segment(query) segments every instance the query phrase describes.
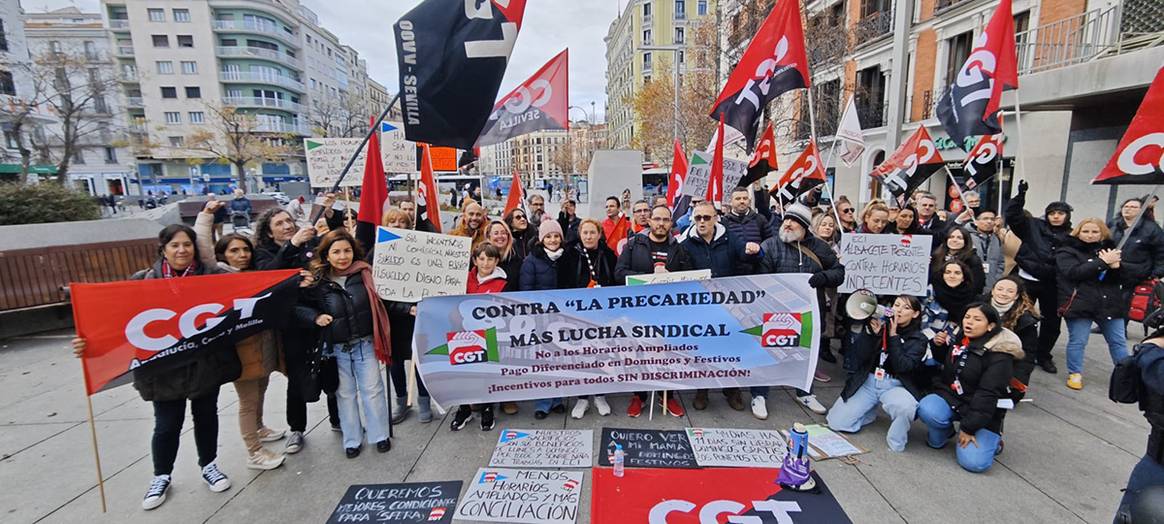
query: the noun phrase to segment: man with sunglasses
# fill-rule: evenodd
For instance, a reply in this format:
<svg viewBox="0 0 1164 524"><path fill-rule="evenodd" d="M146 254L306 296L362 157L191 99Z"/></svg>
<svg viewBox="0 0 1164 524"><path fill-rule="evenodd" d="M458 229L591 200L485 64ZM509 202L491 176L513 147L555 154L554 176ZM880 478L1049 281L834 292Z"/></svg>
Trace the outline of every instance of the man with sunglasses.
<svg viewBox="0 0 1164 524"><path fill-rule="evenodd" d="M855 208L846 196L841 195L836 201L836 207L842 224L840 224L842 233L848 233L856 231L858 225L856 219ZM779 230L782 224L773 223L772 230Z"/></svg>
<svg viewBox="0 0 1164 524"><path fill-rule="evenodd" d="M665 205L657 205L650 210L649 229L640 234L633 235L626 245L615 266L615 278L618 283L623 283L628 275L635 275L667 272L667 264L677 250L679 242L671 236L672 218L671 210ZM628 417L639 417L649 394L645 392L638 392L632 399L627 411ZM685 412L675 395L667 395L666 411L674 417L683 417ZM636 209L640 206L636 203ZM659 396L660 402L663 397Z"/></svg>
<svg viewBox="0 0 1164 524"><path fill-rule="evenodd" d="M680 236L680 244L665 265L668 271L710 270L712 278L734 276L742 261L750 263L758 260L761 251L759 243L739 241L725 226L718 223L718 214L713 204L708 201L702 201L695 205L691 215L694 225L684 234ZM738 388L725 388L723 392L730 406L737 411L744 410L744 404ZM693 407L697 410L707 409L708 401L708 392L705 388L696 391Z"/></svg>

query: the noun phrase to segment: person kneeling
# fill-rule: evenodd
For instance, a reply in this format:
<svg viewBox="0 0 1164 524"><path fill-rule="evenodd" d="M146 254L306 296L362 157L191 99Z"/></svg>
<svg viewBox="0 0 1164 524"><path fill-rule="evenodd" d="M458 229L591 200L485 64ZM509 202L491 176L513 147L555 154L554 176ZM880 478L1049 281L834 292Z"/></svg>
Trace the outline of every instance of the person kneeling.
<svg viewBox="0 0 1164 524"><path fill-rule="evenodd" d="M921 304L915 296L903 295L897 298L887 325L880 318L870 318L860 332L850 333L851 343L843 364L847 377L840 397L828 413L827 421L830 428L838 431L855 433L876 419L876 409L878 405L893 419L885 438L891 451L904 451L908 438L908 430L915 416L919 398L921 394L919 375L922 371L928 342L920 328Z"/></svg>
<svg viewBox="0 0 1164 524"><path fill-rule="evenodd" d="M987 303L977 302L967 307L962 322L962 336L960 341L951 340L952 347L941 357L942 369L935 382L935 392L924 397L918 404L917 415L929 427L927 445L936 449L944 447L949 439L957 433L958 443L956 454L958 463L966 470L977 473L989 470L1000 447L1002 422L1005 412L999 405L1000 399L1010 399L1008 389L1013 373L1014 362L1024 356L1019 337L1002 326L998 312ZM952 424L959 420L959 431L955 431ZM935 346L935 353L941 352L941 347Z"/></svg>
<svg viewBox="0 0 1164 524"><path fill-rule="evenodd" d="M498 266L501 259L501 253L495 246L489 243L483 243L473 250L473 261L474 267L469 270L467 294L489 294L502 292L506 286L508 276L504 270ZM472 404L461 404L455 414L450 426L451 431L460 431L472 418ZM492 430L495 424L493 403L481 405L480 411L482 432Z"/></svg>

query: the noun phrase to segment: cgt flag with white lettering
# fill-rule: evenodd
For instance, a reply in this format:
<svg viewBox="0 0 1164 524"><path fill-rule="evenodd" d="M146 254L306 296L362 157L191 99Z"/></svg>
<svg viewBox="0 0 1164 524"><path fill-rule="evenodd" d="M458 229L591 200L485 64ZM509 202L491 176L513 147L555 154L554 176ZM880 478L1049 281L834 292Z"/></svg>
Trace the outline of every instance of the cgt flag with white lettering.
<svg viewBox="0 0 1164 524"><path fill-rule="evenodd" d="M974 190L994 177L998 171L1000 160L1003 154L1004 134L982 136L968 154L963 165L964 172L968 175L965 184L966 190Z"/></svg>
<svg viewBox="0 0 1164 524"><path fill-rule="evenodd" d="M933 140L924 126L917 129L892 155L874 169L871 177L877 180L899 200L921 185L944 166L944 161L939 153Z"/></svg>
<svg viewBox="0 0 1164 524"><path fill-rule="evenodd" d="M488 146L498 144L517 136L540 130L569 130L568 111L568 68L569 58L568 49L558 54L522 84L498 101L489 117L478 141L478 146Z"/></svg>
<svg viewBox="0 0 1164 524"><path fill-rule="evenodd" d="M281 327L289 316L298 290L298 269L177 278L125 281L98 284L70 283L73 311L78 335L88 343L82 359L87 395L123 384L118 379L137 369L158 370L185 364L196 352L221 349L262 330Z"/></svg>
<svg viewBox="0 0 1164 524"><path fill-rule="evenodd" d="M815 142L810 141L808 145L770 191L770 195L777 199L782 209L796 201L799 196L827 181Z"/></svg>
<svg viewBox="0 0 1164 524"><path fill-rule="evenodd" d="M1096 184L1164 184L1164 68L1161 68L1157 73L1132 121L1119 143L1114 154L1100 173L1091 183Z"/></svg>
<svg viewBox="0 0 1164 524"><path fill-rule="evenodd" d="M394 26L400 81L401 105L405 135L408 140L464 149L472 148L489 118L522 22L527 0L425 0L399 19Z"/></svg>
<svg viewBox="0 0 1164 524"><path fill-rule="evenodd" d="M954 81L937 102L936 114L951 138L958 144L963 144L968 136L1000 134L1001 128L998 118L1003 90L1018 89L1018 76L1015 34L1011 0L1001 0L983 33L976 39L975 46L955 77Z"/></svg>

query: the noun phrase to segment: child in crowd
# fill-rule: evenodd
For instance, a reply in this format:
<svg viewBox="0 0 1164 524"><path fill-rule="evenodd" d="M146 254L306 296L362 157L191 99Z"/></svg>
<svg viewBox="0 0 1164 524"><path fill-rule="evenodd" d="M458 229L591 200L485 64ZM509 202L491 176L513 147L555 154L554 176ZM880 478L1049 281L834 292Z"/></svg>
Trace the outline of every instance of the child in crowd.
<svg viewBox="0 0 1164 524"><path fill-rule="evenodd" d="M502 292L506 285L508 276L504 270L499 267L501 253L492 243L482 243L473 250L473 266L469 271L467 294L486 294ZM462 430L472 418L472 411L473 405L463 404L457 410L451 423L450 430L455 431ZM490 403L481 406L480 410L482 431L488 431L494 428L494 406Z"/></svg>

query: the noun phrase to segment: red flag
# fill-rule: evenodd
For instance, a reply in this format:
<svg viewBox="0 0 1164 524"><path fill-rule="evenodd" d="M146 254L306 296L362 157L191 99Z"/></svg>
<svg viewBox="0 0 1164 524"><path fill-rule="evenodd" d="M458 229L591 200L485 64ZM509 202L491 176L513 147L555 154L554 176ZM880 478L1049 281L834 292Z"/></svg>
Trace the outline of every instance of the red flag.
<svg viewBox="0 0 1164 524"><path fill-rule="evenodd" d="M774 187L770 190L770 194L780 202L781 208L790 204L799 196L810 189L826 182L827 178L815 142L811 141L805 149L788 169L780 178Z"/></svg>
<svg viewBox="0 0 1164 524"><path fill-rule="evenodd" d="M549 61L532 76L497 102L483 129L477 143L478 147L498 144L513 137L539 130L557 130L569 128L568 111L568 49L563 51Z"/></svg>
<svg viewBox="0 0 1164 524"><path fill-rule="evenodd" d="M767 176L769 172L778 169L777 156L777 150L775 142L773 124L769 122L761 140L757 143L746 174L739 184L741 186L747 186L753 182Z"/></svg>
<svg viewBox="0 0 1164 524"><path fill-rule="evenodd" d="M418 184L417 211L416 219L418 223L423 220L429 220L435 232L439 233L443 232L440 217L440 210L437 198L438 194L433 170L429 144L423 144L422 149L420 184Z"/></svg>
<svg viewBox="0 0 1164 524"><path fill-rule="evenodd" d="M963 169L967 176L965 186L967 190L973 190L980 185L988 181L997 174L1000 160L1003 154L1003 143L1004 135L1000 134L993 135L983 135L968 153L963 165Z"/></svg>
<svg viewBox="0 0 1164 524"><path fill-rule="evenodd" d="M139 368L151 368L161 361L174 366L198 351L223 350L219 348L259 331L279 327L287 316L298 292L298 269L178 278L125 281L99 284L71 283L72 305L78 336L86 340L87 345L82 358L86 389L89 395L123 383L115 379Z"/></svg>
<svg viewBox="0 0 1164 524"><path fill-rule="evenodd" d="M1164 68L1161 68L1149 88L1140 106L1119 143L1114 154L1100 173L1091 183L1096 184L1164 184Z"/></svg>
<svg viewBox="0 0 1164 524"><path fill-rule="evenodd" d="M710 202L718 202L722 201L724 193L723 185L724 179L724 154L723 150L724 142L724 121L723 116L721 113L716 141L714 149L712 165L705 199Z"/></svg>
<svg viewBox="0 0 1164 524"><path fill-rule="evenodd" d="M519 173L515 169L513 172L511 186L503 214L508 214L511 210L520 208L524 209L525 196Z"/></svg>
<svg viewBox="0 0 1164 524"><path fill-rule="evenodd" d="M755 123L763 107L771 100L792 89L807 88L811 86L799 0L778 0L770 13L748 46L738 64L729 77L710 113L711 118L721 117L731 127L737 130L745 136L749 151L753 148L755 141Z"/></svg>
<svg viewBox="0 0 1164 524"><path fill-rule="evenodd" d="M666 197L668 206L672 209L675 207L676 201L681 194L682 187L686 177L688 167L686 158L679 140L675 138L673 150L673 158L671 166L671 171L668 182L668 189Z"/></svg>
<svg viewBox="0 0 1164 524"><path fill-rule="evenodd" d="M365 167L361 191L360 206L357 220L377 226L381 224L384 203L388 197L385 172L383 166L379 138L379 133L372 133L367 146ZM374 119L370 122L373 126L377 125Z"/></svg>
<svg viewBox="0 0 1164 524"><path fill-rule="evenodd" d="M921 126L891 155L880 165L875 168L871 176L879 181L896 197L909 194L944 166L944 162L926 128Z"/></svg>
<svg viewBox="0 0 1164 524"><path fill-rule="evenodd" d="M968 136L997 134L1002 131L997 117L1000 107L1002 91L1018 88L1018 71L1012 0L1001 0L985 30L975 42L975 46L957 74L952 84L938 101L936 114L951 138L958 144L963 144Z"/></svg>

